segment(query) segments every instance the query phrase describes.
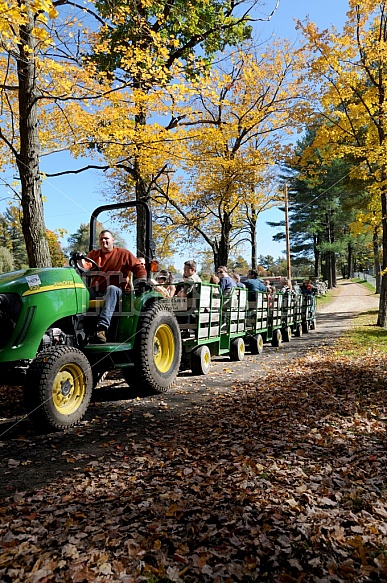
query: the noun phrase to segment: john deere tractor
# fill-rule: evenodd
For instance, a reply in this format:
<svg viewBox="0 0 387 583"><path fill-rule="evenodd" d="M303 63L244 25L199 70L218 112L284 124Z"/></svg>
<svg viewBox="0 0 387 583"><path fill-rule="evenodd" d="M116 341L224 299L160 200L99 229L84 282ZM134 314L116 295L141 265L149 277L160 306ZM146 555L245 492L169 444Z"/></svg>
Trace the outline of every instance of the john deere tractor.
<svg viewBox="0 0 387 583"><path fill-rule="evenodd" d="M181 337L176 317L160 294L149 285L150 271L154 253L151 212L148 206L140 201L100 206L93 212L90 222L90 249L96 248L96 221L100 212L133 207L137 210L141 205L146 217L146 249L148 282L141 281L131 292L125 292L109 327L106 344L94 344L96 321L103 299L91 299L88 287L93 270L87 271L83 267L85 253L72 253L68 268L31 268L0 275L0 364L1 384L23 385L26 411L39 430L58 430L70 427L79 422L87 410L93 389L106 371L119 368L128 384L136 394L160 393L170 389L178 374L181 357Z"/></svg>

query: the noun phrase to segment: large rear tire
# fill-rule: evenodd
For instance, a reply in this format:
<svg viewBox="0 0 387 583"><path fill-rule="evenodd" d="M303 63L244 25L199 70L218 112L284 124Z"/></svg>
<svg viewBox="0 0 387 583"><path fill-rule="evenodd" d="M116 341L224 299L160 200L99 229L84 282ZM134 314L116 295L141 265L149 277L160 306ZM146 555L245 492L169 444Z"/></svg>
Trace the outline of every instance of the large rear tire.
<svg viewBox="0 0 387 583"><path fill-rule="evenodd" d="M257 354L261 354L263 351L264 342L261 334L256 334L258 335L251 336L249 340L249 345L251 354L255 355Z"/></svg>
<svg viewBox="0 0 387 583"><path fill-rule="evenodd" d="M162 393L171 388L176 379L180 366L182 347L179 325L174 314L163 304L156 302L151 305L139 320L133 354L134 367L123 369L123 375L126 381L138 394L143 396Z"/></svg>
<svg viewBox="0 0 387 583"><path fill-rule="evenodd" d="M38 354L29 367L24 386L24 399L26 410L31 420L39 430L60 430L71 427L81 420L87 409L92 395L93 377L89 361L83 353L75 347L65 346L49 348Z"/></svg>
<svg viewBox="0 0 387 583"><path fill-rule="evenodd" d="M302 331L305 335L306 334L309 332L309 321L308 323L307 321L302 323Z"/></svg>
<svg viewBox="0 0 387 583"><path fill-rule="evenodd" d="M211 366L211 354L208 346L202 345L195 349L191 353L191 370L194 375L205 375L209 373Z"/></svg>
<svg viewBox="0 0 387 583"><path fill-rule="evenodd" d="M297 337L302 337L303 332L303 328L301 323L296 324L295 335Z"/></svg>

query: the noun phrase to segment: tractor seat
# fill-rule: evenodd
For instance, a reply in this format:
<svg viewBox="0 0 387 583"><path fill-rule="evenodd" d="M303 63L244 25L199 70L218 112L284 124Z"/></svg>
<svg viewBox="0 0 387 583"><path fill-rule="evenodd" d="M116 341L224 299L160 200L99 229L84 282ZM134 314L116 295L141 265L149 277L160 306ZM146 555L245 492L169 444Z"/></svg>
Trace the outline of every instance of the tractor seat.
<svg viewBox="0 0 387 583"><path fill-rule="evenodd" d="M102 308L104 303L103 297L99 299L90 300L89 303L89 309L93 309Z"/></svg>

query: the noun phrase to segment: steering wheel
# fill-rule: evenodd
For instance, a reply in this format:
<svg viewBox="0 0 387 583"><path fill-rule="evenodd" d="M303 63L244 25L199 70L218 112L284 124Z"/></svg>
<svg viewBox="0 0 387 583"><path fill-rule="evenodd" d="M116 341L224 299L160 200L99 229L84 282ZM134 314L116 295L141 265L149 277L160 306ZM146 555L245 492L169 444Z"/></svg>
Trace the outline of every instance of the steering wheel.
<svg viewBox="0 0 387 583"><path fill-rule="evenodd" d="M90 277L95 276L94 272L100 270L100 268L96 262L92 259L88 257L85 253L77 252L76 251L72 253L69 262L70 266L75 268L81 275L90 275ZM85 267L85 263L91 264L92 266L90 269Z"/></svg>

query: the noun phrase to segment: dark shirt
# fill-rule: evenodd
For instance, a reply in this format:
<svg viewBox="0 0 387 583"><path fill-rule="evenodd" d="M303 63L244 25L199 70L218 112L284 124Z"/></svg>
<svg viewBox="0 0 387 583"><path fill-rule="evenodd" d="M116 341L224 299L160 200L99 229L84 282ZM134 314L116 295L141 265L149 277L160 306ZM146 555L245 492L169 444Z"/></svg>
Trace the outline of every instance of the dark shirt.
<svg viewBox="0 0 387 583"><path fill-rule="evenodd" d="M225 276L220 278L219 284L221 288L221 292L224 294L230 294L232 289L232 288L236 287L236 283L234 279L229 276Z"/></svg>
<svg viewBox="0 0 387 583"><path fill-rule="evenodd" d="M311 295L315 295L317 292L317 287L311 284L307 284L303 283L301 287L301 292L302 294Z"/></svg>
<svg viewBox="0 0 387 583"><path fill-rule="evenodd" d="M258 279L252 278L254 279L248 279L244 281L245 286L248 290L249 291L248 296L248 300L253 302L256 298L256 292L259 291L263 292L263 291L267 292L267 289L263 282Z"/></svg>

